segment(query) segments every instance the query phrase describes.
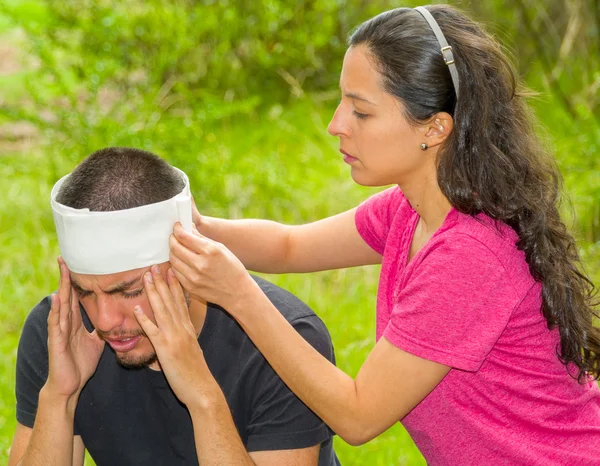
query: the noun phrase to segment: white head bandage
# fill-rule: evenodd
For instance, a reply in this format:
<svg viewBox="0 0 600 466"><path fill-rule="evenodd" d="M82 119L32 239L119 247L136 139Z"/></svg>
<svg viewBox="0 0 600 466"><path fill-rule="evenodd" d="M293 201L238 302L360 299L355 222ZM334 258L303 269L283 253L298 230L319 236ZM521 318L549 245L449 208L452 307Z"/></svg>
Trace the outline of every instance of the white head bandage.
<svg viewBox="0 0 600 466"><path fill-rule="evenodd" d="M179 221L187 232L192 230L192 204L188 176L177 168L185 182L185 186L181 192L173 198L161 202L124 210L103 212L95 212L88 209L75 209L56 202L56 197L62 185L70 175L66 175L55 184L51 192L51 203L61 254L69 269L74 273L101 275L122 272L165 262L169 260L169 237L172 233L175 223Z"/></svg>

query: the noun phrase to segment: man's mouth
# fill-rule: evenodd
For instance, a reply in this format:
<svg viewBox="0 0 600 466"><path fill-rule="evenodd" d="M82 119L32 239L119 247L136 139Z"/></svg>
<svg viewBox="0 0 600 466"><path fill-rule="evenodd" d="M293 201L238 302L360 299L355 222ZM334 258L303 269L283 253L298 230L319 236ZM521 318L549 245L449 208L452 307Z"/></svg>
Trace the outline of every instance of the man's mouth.
<svg viewBox="0 0 600 466"><path fill-rule="evenodd" d="M140 339L143 335L138 335L130 337L122 338L117 339L105 338L105 341L117 352L127 352L135 348Z"/></svg>

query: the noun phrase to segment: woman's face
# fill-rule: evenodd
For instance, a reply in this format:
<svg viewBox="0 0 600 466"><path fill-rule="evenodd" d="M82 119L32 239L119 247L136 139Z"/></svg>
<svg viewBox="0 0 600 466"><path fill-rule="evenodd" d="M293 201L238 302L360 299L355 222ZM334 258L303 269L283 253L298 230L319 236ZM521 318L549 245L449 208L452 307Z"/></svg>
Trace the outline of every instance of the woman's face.
<svg viewBox="0 0 600 466"><path fill-rule="evenodd" d="M414 182L425 176L431 176L435 166L432 161L420 147L421 143L426 142L425 134L427 126L419 127L411 126L403 115L402 104L382 88L383 77L376 69L365 45L360 45L349 48L345 56L340 81L342 98L328 127L329 134L340 138L340 151L344 156L344 161L351 166L351 175L358 184L369 186L382 186L392 184L404 185L410 181Z"/></svg>

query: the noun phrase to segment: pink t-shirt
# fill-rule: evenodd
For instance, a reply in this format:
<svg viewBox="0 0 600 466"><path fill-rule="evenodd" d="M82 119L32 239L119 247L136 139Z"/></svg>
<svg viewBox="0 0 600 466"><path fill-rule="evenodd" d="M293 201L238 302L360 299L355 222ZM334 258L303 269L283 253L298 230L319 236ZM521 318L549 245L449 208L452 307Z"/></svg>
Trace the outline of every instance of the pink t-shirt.
<svg viewBox="0 0 600 466"><path fill-rule="evenodd" d="M383 257L377 304L377 339L383 337L404 351L451 367L450 371L434 390L401 421L430 465L600 465L600 392L595 381L580 384L569 375L556 356L559 337L557 329L549 331L541 311L541 286L531 277L523 252L516 248L517 235L510 227L495 222L483 214L473 217L451 210L441 227L407 265L409 246L419 217L397 186L375 195L359 206L356 215L356 225L363 239Z"/></svg>

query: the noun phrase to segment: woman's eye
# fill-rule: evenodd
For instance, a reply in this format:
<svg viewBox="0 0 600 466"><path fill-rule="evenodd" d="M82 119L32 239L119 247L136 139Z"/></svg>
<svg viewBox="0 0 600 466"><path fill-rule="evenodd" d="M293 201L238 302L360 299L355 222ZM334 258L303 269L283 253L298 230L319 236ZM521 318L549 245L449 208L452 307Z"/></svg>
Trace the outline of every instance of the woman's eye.
<svg viewBox="0 0 600 466"><path fill-rule="evenodd" d="M355 110L354 109L353 114L354 114L356 118L361 119L366 119L368 116L368 114L366 114L360 113Z"/></svg>
<svg viewBox="0 0 600 466"><path fill-rule="evenodd" d="M144 288L142 288L140 289L130 293L123 293L123 296L127 299L129 299L137 297L141 295L144 290Z"/></svg>
<svg viewBox="0 0 600 466"><path fill-rule="evenodd" d="M77 293L79 294L78 295L79 299L85 298L90 296L91 294L91 292L89 291L81 291Z"/></svg>

